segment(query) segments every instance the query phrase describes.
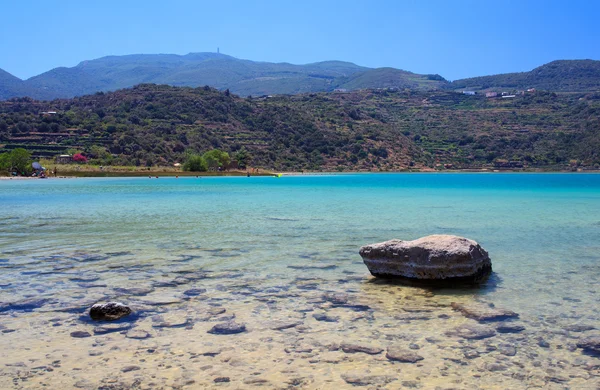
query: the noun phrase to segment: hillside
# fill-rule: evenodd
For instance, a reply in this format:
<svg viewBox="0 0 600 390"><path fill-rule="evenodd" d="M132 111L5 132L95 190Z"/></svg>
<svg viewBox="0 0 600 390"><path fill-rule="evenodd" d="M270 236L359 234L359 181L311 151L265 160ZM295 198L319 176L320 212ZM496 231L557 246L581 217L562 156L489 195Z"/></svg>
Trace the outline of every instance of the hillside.
<svg viewBox="0 0 600 390"><path fill-rule="evenodd" d="M181 88L146 84L129 89L49 102L34 101L26 98L0 102L0 148L8 150L24 146L38 156L51 156L71 150L82 151L100 164L165 165L183 161L187 152L201 152L217 147L232 154L244 148L250 153L250 165L284 171L309 170L398 170L416 168L494 168L547 167L558 169L600 166L600 94L559 95L545 92L530 93L510 99L490 99L447 91L420 92L391 90L365 90L356 92L307 94L266 98L244 98L210 88Z"/></svg>
<svg viewBox="0 0 600 390"><path fill-rule="evenodd" d="M600 91L600 61L588 60L559 60L543 65L528 72L503 74L456 80L449 85L451 89L465 89L480 90L495 89L524 90L532 88L549 91L560 92L589 92Z"/></svg>
<svg viewBox="0 0 600 390"><path fill-rule="evenodd" d="M0 68L0 100L8 99L8 98L16 96L20 96L25 93L25 89L22 80L5 71Z"/></svg>
<svg viewBox="0 0 600 390"><path fill-rule="evenodd" d="M111 56L83 62L72 68L59 67L24 81L15 80L23 84L21 89L10 88L10 81L3 82L0 78L0 91L3 87L5 92L0 98L20 97L27 96L38 99L49 100L56 98L67 98L89 94L101 91L112 91L144 83L197 87L206 85L222 90L228 89L232 92L244 96L260 96L265 95L331 91L337 88L359 89L364 88L394 88L437 89L448 83L441 78L432 80L425 76L388 68L374 70L346 62L338 61L328 61L304 65L296 65L285 63L254 62L216 53L191 53L183 56L167 54Z"/></svg>

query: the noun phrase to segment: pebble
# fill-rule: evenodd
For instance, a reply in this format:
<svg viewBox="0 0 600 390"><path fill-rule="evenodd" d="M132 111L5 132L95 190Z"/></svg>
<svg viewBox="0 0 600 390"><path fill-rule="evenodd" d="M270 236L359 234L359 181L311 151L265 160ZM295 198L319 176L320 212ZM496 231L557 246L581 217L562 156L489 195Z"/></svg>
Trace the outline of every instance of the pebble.
<svg viewBox="0 0 600 390"><path fill-rule="evenodd" d="M226 383L230 382L230 378L228 377L218 377L213 380L214 383Z"/></svg>
<svg viewBox="0 0 600 390"><path fill-rule="evenodd" d="M268 324L267 327L272 330L283 330L293 328L297 326L301 325L304 323L301 321L273 321Z"/></svg>
<svg viewBox="0 0 600 390"><path fill-rule="evenodd" d="M132 365L128 366L126 366L121 369L121 371L125 373L125 372L136 371L142 369L138 366Z"/></svg>
<svg viewBox="0 0 600 390"><path fill-rule="evenodd" d="M89 332L85 331L75 331L70 333L70 336L76 338L82 338L91 337L91 335Z"/></svg>

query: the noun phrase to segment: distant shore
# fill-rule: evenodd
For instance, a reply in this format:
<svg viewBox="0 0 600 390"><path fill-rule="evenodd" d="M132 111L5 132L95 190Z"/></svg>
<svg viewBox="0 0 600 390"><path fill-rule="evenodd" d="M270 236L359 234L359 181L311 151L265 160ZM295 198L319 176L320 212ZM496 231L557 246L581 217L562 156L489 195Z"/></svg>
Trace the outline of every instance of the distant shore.
<svg viewBox="0 0 600 390"><path fill-rule="evenodd" d="M362 174L409 174L413 173L444 174L469 173L487 173L491 174L498 173L556 173L599 174L600 170L569 171L568 170L473 170L445 170L441 171L431 170L389 171L342 171L344 172L328 171L269 172L265 171L257 173L250 173L250 176L260 176L264 177L273 176L316 176ZM162 171L158 172L145 172L135 171L131 172L121 171L76 171L74 172L66 172L62 175L58 176L49 176L44 179L72 179L76 178L145 177L155 178L164 177L243 177L248 175L248 173L239 171L223 172L166 172ZM40 179L39 177L25 176L0 176L0 180L27 180Z"/></svg>

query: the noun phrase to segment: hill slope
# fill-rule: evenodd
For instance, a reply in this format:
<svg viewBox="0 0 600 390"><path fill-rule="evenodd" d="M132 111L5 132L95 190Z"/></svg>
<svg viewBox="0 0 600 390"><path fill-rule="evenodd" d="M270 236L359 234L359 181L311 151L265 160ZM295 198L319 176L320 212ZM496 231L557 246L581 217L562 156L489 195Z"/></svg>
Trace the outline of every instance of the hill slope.
<svg viewBox="0 0 600 390"><path fill-rule="evenodd" d="M442 167L446 163L459 168L548 167L567 170L574 166L600 167L600 93L561 95L544 92L530 93L510 99L490 99L447 91L422 92L385 90L363 90L358 92L307 94L266 98L243 98L207 87L193 89L152 85L141 85L130 89L50 102L16 99L0 103L0 147L8 150L24 146L38 156L52 156L73 149L83 151L103 165L116 164L150 165L182 162L187 151L202 152L215 147L232 153L244 148L250 152L252 165L270 169L293 171L303 169L336 170L398 170L413 167Z"/></svg>
<svg viewBox="0 0 600 390"><path fill-rule="evenodd" d="M191 53L183 56L167 54L111 56L83 62L72 68L56 68L22 82L24 89L30 97L47 100L85 95L101 91L111 91L134 86L143 83L149 83L196 87L207 85L222 90L228 89L232 92L244 96L259 96L263 95L331 91L336 88L356 89L361 88L395 88L436 89L448 83L444 79L429 80L424 76L388 68L371 70L351 63L338 61L328 61L304 65L296 65L285 63L254 62L216 53ZM2 98L25 96L23 92L6 87L7 91Z"/></svg>
<svg viewBox="0 0 600 390"><path fill-rule="evenodd" d="M485 89L518 89L523 90L531 88L560 92L585 92L600 91L600 61L590 60L559 60L543 65L528 72L503 74L471 78L453 81L449 86L453 89L462 89L467 88L476 90Z"/></svg>
<svg viewBox="0 0 600 390"><path fill-rule="evenodd" d="M0 70L0 100L7 99L11 97L24 95L25 89L23 81L15 76L1 69Z"/></svg>

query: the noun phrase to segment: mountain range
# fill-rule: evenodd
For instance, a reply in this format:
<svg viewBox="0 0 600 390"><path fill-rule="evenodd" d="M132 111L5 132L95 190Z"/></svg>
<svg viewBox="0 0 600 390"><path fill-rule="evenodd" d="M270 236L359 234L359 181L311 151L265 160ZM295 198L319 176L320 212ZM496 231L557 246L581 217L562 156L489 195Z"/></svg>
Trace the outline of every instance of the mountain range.
<svg viewBox="0 0 600 390"><path fill-rule="evenodd" d="M192 53L185 55L163 54L146 54L104 57L80 63L73 68L59 67L23 81L0 68L0 100L26 96L41 100L72 97L121 89L148 83L195 87L206 85L243 96L256 96L282 94L297 94L311 92L329 92L337 90L352 90L386 88L418 90L487 90L496 88L519 89L535 88L552 91L583 92L600 90L600 61L588 60L564 60L552 62L527 72L470 78L450 82L437 74L423 75L393 68L367 68L349 62L328 61L302 65L249 61L218 53Z"/></svg>

